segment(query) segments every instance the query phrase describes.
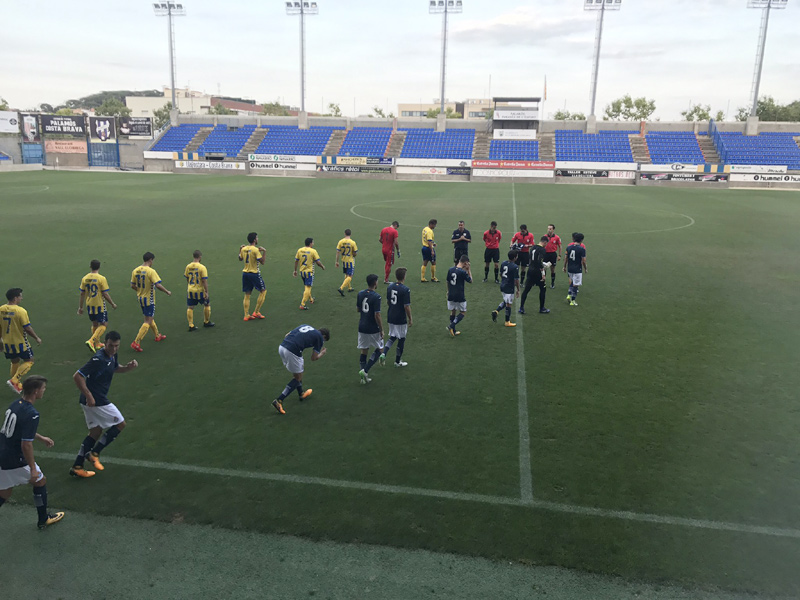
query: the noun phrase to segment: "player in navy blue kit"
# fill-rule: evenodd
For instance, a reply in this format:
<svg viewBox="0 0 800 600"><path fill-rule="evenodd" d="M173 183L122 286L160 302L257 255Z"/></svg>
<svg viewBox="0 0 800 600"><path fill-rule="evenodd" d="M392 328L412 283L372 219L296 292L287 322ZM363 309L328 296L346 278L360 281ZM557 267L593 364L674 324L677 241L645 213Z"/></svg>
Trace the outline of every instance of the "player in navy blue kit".
<svg viewBox="0 0 800 600"><path fill-rule="evenodd" d="M42 398L46 389L47 379L36 374L25 379L22 385L22 396L13 401L0 420L0 507L10 498L14 487L31 483L33 487L34 502L38 515L38 527L42 529L59 521L65 516L63 512L48 514L47 509L47 499L46 478L34 459L33 448L33 440L42 441L48 448L54 445L53 440L37 433L39 422L39 413L34 407L34 403Z"/></svg>
<svg viewBox="0 0 800 600"><path fill-rule="evenodd" d="M380 361L383 366L385 362L385 355L383 351L383 339L384 335L381 313L381 297L376 291L379 275L371 274L366 277L368 288L359 292L357 299L357 311L360 316L358 330L358 347L361 351L360 356L360 367L359 375L362 385L371 382L368 372L376 362ZM376 348L368 362L367 355L370 348Z"/></svg>
<svg viewBox="0 0 800 600"><path fill-rule="evenodd" d="M565 253L565 263L562 270L568 274L569 282L569 291L566 299L570 302L570 306L577 306L576 298L580 287L582 284L582 273L587 270L586 261L586 250L583 244L584 234L577 232L572 234L573 242L567 246Z"/></svg>
<svg viewBox="0 0 800 600"><path fill-rule="evenodd" d="M512 250L508 252L508 259L502 263L500 268L501 280L500 289L503 296L503 300L499 305L491 314L492 320L496 322L499 311L505 309L505 327L515 327L517 324L510 322L511 314L511 310L515 297L519 297L519 283L520 277L517 262L519 256L517 251Z"/></svg>
<svg viewBox="0 0 800 600"><path fill-rule="evenodd" d="M330 333L328 329L324 328L317 329L304 323L286 334L278 349L282 361L285 367L293 376L282 392L272 403L273 407L281 414L286 414L283 405L283 401L295 388L301 401L312 394L312 389L303 390L302 380L304 371L303 351L308 348L312 348L311 360L315 361L324 356L327 350L323 343L330 340Z"/></svg>
<svg viewBox="0 0 800 600"><path fill-rule="evenodd" d="M117 353L120 346L121 335L115 331L108 331L105 336L105 345L82 367L74 373L73 380L80 392L79 401L83 410L86 424L89 432L82 444L73 466L69 471L70 475L83 478L93 477L97 472L84 470L84 461L88 458L96 471L103 471L104 467L99 459L100 452L115 440L125 427L126 423L120 411L107 397L114 374L128 372L138 367L137 361L133 360L122 366L118 362Z"/></svg>
<svg viewBox="0 0 800 600"><path fill-rule="evenodd" d="M471 243L471 235L469 231L465 229L465 221L458 221L458 228L454 230L451 239L454 246L454 264L457 265L462 255L468 254L469 243Z"/></svg>
<svg viewBox="0 0 800 600"><path fill-rule="evenodd" d="M465 283L472 283L472 279L469 260L468 256L465 254L460 257L457 265L449 269L446 277L447 295L447 302L448 308L451 312L450 317L450 323L447 327L449 334L454 337L460 334L456 329L457 324L463 320L467 311L467 304L465 296Z"/></svg>
<svg viewBox="0 0 800 600"><path fill-rule="evenodd" d="M402 267L395 270L396 282L389 285L387 289L389 333L389 339L383 351L384 355L388 354L393 344L397 341L397 347L394 367L406 367L408 363L401 360L408 329L412 324L410 289L404 283L407 269Z"/></svg>
<svg viewBox="0 0 800 600"><path fill-rule="evenodd" d="M542 236L539 241L538 245L534 246L531 252L531 265L521 298L521 303L518 312L521 314L525 314L524 306L529 293L534 286L539 286L539 312L545 314L550 312L545 306L546 289L545 272L546 268L553 264L545 260L548 256L546 252L546 245L550 242L548 236Z"/></svg>

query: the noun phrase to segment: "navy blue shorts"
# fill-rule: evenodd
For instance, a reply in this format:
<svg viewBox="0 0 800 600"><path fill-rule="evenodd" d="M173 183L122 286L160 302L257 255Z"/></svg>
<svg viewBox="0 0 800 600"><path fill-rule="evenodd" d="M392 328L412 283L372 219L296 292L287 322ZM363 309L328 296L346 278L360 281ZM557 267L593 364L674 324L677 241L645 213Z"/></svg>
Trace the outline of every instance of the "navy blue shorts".
<svg viewBox="0 0 800 600"><path fill-rule="evenodd" d="M300 275L303 281L304 285L309 287L313 286L313 273L308 273L300 272Z"/></svg>
<svg viewBox="0 0 800 600"><path fill-rule="evenodd" d="M244 293L248 293L255 289L260 292L265 290L265 285L260 273L250 273L242 272L242 290Z"/></svg>
<svg viewBox="0 0 800 600"><path fill-rule="evenodd" d="M143 316L148 317L154 317L155 309L155 304L150 304L146 305L141 305L141 308Z"/></svg>
<svg viewBox="0 0 800 600"><path fill-rule="evenodd" d="M426 246L422 246L422 255L423 261L427 261L435 263L436 257L435 251L430 248Z"/></svg>
<svg viewBox="0 0 800 600"><path fill-rule="evenodd" d="M199 304L204 305L208 305L209 303L203 292L193 292L188 294L187 299L187 306L191 307L195 306Z"/></svg>
<svg viewBox="0 0 800 600"><path fill-rule="evenodd" d="M95 322L101 324L108 322L108 311L104 311L88 315L90 321Z"/></svg>
<svg viewBox="0 0 800 600"><path fill-rule="evenodd" d="M6 351L5 354L6 359L12 360L19 359L23 361L30 361L33 357L33 352L30 348L22 352L10 352ZM7 350L10 347L6 345Z"/></svg>
<svg viewBox="0 0 800 600"><path fill-rule="evenodd" d="M354 274L354 264L350 264L352 265L343 265L343 273L348 276L352 277Z"/></svg>

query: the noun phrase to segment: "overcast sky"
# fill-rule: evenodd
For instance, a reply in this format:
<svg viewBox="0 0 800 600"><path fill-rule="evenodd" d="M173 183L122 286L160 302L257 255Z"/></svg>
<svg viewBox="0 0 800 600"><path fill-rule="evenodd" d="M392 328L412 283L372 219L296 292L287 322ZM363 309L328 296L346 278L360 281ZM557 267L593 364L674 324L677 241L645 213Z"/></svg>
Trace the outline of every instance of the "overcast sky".
<svg viewBox="0 0 800 600"><path fill-rule="evenodd" d="M690 102L711 104L713 110L730 110L730 118L749 101L761 12L747 8L747 0L624 0L621 12L606 14L597 103L598 116L608 102L626 93L655 99L661 120L676 120ZM147 0L86 0L73 4L36 0L0 0L0 94L14 108L27 109L43 102L55 104L103 90L160 88L169 83L167 18L157 18ZM457 100L495 95L541 95L547 77L546 115L559 108L588 113L591 69L596 16L583 11L583 0L464 0L464 14L451 15L446 98ZM442 18L428 13L426 0L319 0L320 15L307 18L307 110L320 112L330 101L339 103L344 115L368 114L374 105L396 113L398 103L430 102L439 95ZM176 19L177 85L202 91L300 105L299 66L299 17L286 16L282 0L185 0L188 16ZM761 90L784 103L800 98L800 0L790 0L788 10L772 11Z"/></svg>

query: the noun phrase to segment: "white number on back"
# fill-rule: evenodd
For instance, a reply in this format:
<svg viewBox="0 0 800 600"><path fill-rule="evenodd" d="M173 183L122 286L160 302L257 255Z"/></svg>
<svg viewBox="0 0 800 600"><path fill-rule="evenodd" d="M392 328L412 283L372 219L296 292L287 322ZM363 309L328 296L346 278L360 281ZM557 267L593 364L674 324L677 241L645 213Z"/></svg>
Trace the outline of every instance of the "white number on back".
<svg viewBox="0 0 800 600"><path fill-rule="evenodd" d="M299 332L303 333L307 333L314 330L314 328L310 326L303 326L299 328Z"/></svg>
<svg viewBox="0 0 800 600"><path fill-rule="evenodd" d="M392 305L396 305L398 301L398 297L397 290L392 290L390 293L390 301Z"/></svg>
<svg viewBox="0 0 800 600"><path fill-rule="evenodd" d="M570 251L570 260L575 261L575 250L571 250L573 251Z"/></svg>
<svg viewBox="0 0 800 600"><path fill-rule="evenodd" d="M8 409L5 414L5 417L3 425L0 429L0 434L2 434L9 438L13 436L15 429L17 418L16 414L12 413L11 409Z"/></svg>
<svg viewBox="0 0 800 600"><path fill-rule="evenodd" d="M452 285L456 285L457 281L457 272L454 271L451 275L451 280L450 284Z"/></svg>
<svg viewBox="0 0 800 600"><path fill-rule="evenodd" d="M363 301L362 302L362 309L361 309L363 313L368 313L370 309L369 306L367 297L364 297Z"/></svg>
<svg viewBox="0 0 800 600"><path fill-rule="evenodd" d="M508 269L509 269L508 265L507 265L503 267L502 274L502 278L507 279L508 275Z"/></svg>

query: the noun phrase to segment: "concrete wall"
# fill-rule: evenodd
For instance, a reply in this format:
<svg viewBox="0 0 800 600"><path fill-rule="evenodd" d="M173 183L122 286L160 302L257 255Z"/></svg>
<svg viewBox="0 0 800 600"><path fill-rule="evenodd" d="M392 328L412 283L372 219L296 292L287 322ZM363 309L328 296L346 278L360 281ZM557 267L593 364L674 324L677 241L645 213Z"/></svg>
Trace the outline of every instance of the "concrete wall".
<svg viewBox="0 0 800 600"><path fill-rule="evenodd" d="M134 140L121 138L119 141L120 168L144 170L144 162L143 153L149 146L152 140Z"/></svg>
<svg viewBox="0 0 800 600"><path fill-rule="evenodd" d="M87 153L45 153L44 158L44 163L49 167L55 167L64 168L75 167L86 168L89 166Z"/></svg>
<svg viewBox="0 0 800 600"><path fill-rule="evenodd" d="M0 134L0 151L11 157L11 158L15 164L22 164L22 154L20 146L20 136L13 134Z"/></svg>

